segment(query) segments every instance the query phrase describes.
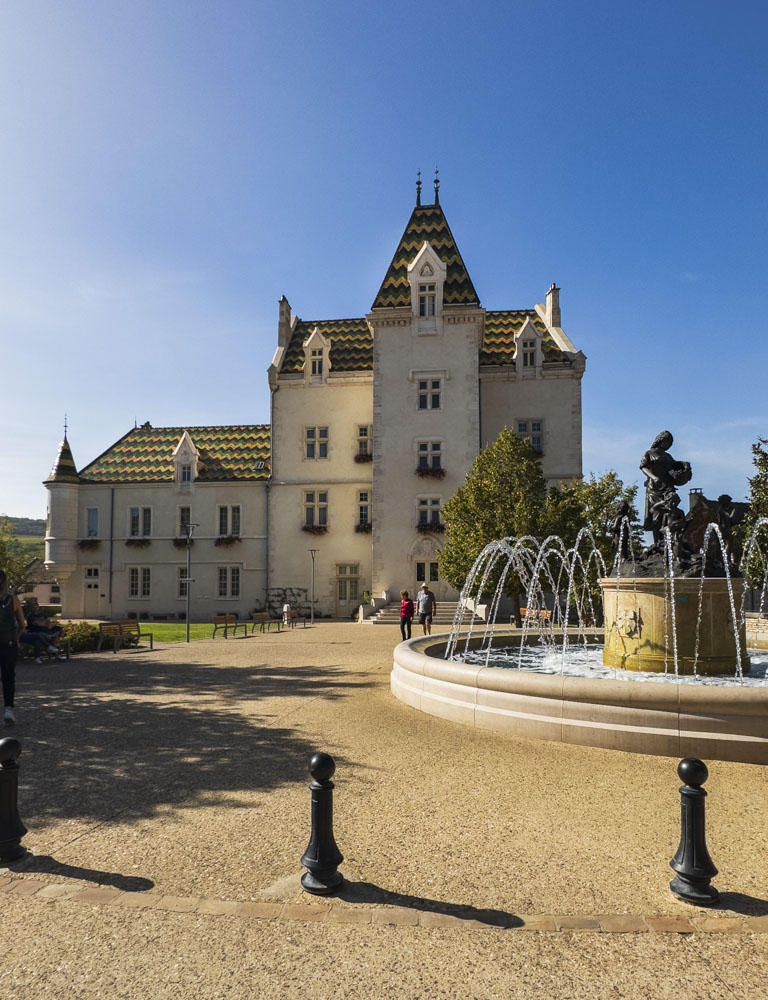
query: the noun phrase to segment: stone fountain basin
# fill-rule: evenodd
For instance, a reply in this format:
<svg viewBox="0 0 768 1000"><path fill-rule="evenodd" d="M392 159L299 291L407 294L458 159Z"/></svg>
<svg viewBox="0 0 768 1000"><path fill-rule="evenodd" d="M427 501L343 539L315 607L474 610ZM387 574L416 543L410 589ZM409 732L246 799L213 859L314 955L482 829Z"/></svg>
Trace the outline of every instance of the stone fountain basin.
<svg viewBox="0 0 768 1000"><path fill-rule="evenodd" d="M601 748L674 757L688 756L760 764L768 764L768 688L721 687L649 682L638 684L604 679L533 673L522 670L480 666L442 659L447 645L447 636L424 636L396 645L390 685L395 697L420 711L462 724L512 735ZM520 638L519 630L496 630L493 646L508 646ZM480 636L471 638L470 648L477 648L482 642Z"/></svg>

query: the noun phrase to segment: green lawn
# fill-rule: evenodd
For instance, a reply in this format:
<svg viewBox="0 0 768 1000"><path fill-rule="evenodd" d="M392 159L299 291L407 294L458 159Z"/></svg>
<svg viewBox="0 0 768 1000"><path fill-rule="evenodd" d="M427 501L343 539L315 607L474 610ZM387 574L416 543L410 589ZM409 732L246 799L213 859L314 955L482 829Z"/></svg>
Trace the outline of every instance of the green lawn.
<svg viewBox="0 0 768 1000"><path fill-rule="evenodd" d="M173 642L186 641L186 623L162 623L141 621L140 624L143 631L152 632L155 641L162 642ZM213 624L202 624L190 623L190 640L211 639L213 631ZM237 635L242 635L241 629Z"/></svg>

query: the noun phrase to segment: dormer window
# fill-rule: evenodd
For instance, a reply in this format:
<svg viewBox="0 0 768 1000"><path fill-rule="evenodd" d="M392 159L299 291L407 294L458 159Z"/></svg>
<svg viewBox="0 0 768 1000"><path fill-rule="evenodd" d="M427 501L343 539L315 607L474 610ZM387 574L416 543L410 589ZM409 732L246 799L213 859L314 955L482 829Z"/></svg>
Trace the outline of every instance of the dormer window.
<svg viewBox="0 0 768 1000"><path fill-rule="evenodd" d="M534 340L527 340L522 342L522 366L525 368L534 368L536 364L536 344Z"/></svg>
<svg viewBox="0 0 768 1000"><path fill-rule="evenodd" d="M436 290L436 286L434 282L432 283L419 283L419 317L435 317Z"/></svg>
<svg viewBox="0 0 768 1000"><path fill-rule="evenodd" d="M325 384L331 369L330 348L330 341L323 337L317 325L308 338L304 341L303 346L305 358L304 365L304 376L305 384L312 385Z"/></svg>
<svg viewBox="0 0 768 1000"><path fill-rule="evenodd" d="M177 488L183 492L189 492L199 470L199 453L187 430L185 430L180 439L174 451L174 475Z"/></svg>

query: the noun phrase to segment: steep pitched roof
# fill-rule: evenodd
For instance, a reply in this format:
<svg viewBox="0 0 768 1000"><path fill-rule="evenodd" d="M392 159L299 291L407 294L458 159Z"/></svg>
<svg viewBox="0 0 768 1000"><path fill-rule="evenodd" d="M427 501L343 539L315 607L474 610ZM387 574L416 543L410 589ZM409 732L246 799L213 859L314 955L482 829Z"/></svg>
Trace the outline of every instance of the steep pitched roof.
<svg viewBox="0 0 768 1000"><path fill-rule="evenodd" d="M303 343L317 326L324 338L330 341L330 354L331 370L335 372L349 372L371 370L373 365L373 340L365 318L346 319L312 322L299 320L296 324L281 367L281 372L302 372L305 359Z"/></svg>
<svg viewBox="0 0 768 1000"><path fill-rule="evenodd" d="M407 276L407 269L424 242L428 241L447 267L443 299L444 304L479 304L479 299L457 247L441 207L439 204L429 206L416 205L374 302L372 308L410 306L410 289Z"/></svg>
<svg viewBox="0 0 768 1000"><path fill-rule="evenodd" d="M56 460L49 476L45 482L48 483L72 483L76 484L80 481L77 472L75 464L69 444L65 435L65 437L61 444Z"/></svg>
<svg viewBox="0 0 768 1000"><path fill-rule="evenodd" d="M536 329L543 335L542 344L542 351L544 363L566 361L566 356L557 345L536 310L523 310L508 310L486 311L483 340L479 360L480 365L501 365L514 364L515 336L529 318Z"/></svg>
<svg viewBox="0 0 768 1000"><path fill-rule="evenodd" d="M265 481L269 476L270 444L270 429L268 425L251 425L154 428L147 424L133 429L96 459L80 471L80 482L174 482L174 451L184 430L188 432L199 452L198 481Z"/></svg>

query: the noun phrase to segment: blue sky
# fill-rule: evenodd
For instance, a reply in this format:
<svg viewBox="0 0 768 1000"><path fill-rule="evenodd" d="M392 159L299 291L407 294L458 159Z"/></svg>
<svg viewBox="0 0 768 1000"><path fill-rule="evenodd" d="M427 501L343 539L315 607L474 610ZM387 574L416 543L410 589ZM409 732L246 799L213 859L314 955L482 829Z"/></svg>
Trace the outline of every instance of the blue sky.
<svg viewBox="0 0 768 1000"><path fill-rule="evenodd" d="M745 497L753 442L768 431L766 404L766 115L768 14L758 2L568 3L551 0L439 4L216 0L5 0L0 7L0 319L5 397L0 417L1 511L16 516L45 516L44 480L55 458L66 411L75 461L82 467L133 426L269 422L266 373L275 347L278 298L284 293L304 320L359 316L368 311L414 203L414 173L440 167L441 201L482 303L489 308L530 308L557 281L566 332L589 359L583 384L585 472L615 469L626 482L639 481L639 457L663 427L675 434L674 456L693 462L693 487Z"/></svg>

